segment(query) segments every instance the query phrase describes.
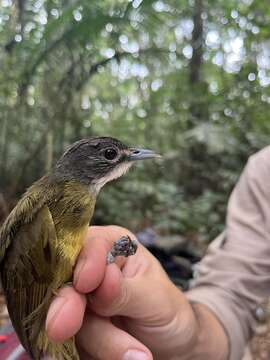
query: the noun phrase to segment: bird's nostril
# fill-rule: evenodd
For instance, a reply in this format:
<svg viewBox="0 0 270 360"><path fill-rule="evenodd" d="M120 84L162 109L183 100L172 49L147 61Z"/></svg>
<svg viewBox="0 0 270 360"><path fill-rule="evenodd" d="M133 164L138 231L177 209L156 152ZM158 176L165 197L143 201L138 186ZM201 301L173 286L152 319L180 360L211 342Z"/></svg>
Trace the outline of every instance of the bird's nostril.
<svg viewBox="0 0 270 360"><path fill-rule="evenodd" d="M139 150L135 150L134 149L133 154L139 154L141 152Z"/></svg>

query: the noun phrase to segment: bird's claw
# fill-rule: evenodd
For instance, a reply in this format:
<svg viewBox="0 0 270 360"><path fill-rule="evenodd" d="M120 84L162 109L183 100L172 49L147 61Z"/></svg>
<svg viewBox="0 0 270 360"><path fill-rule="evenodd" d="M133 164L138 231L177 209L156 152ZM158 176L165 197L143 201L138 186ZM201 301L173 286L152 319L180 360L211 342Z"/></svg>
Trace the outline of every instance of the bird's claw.
<svg viewBox="0 0 270 360"><path fill-rule="evenodd" d="M108 253L107 258L107 264L110 264L114 262L116 257L118 256L122 256L127 257L135 254L138 246L136 241L131 239L128 235L122 237L114 243L112 248L110 252Z"/></svg>

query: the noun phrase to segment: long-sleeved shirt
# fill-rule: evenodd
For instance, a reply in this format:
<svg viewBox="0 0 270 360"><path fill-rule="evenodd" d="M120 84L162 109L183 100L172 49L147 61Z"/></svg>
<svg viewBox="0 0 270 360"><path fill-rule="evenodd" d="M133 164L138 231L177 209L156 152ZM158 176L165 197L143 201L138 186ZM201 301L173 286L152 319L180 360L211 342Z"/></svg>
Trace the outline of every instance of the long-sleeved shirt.
<svg viewBox="0 0 270 360"><path fill-rule="evenodd" d="M236 186L231 195L228 205L225 231L210 245L207 253L198 267L198 276L193 287L187 294L190 301L203 303L210 308L220 321L227 333L230 345L230 360L238 360L242 359L245 346L251 335L256 323L256 308L266 297L270 296L270 146L251 156Z"/></svg>

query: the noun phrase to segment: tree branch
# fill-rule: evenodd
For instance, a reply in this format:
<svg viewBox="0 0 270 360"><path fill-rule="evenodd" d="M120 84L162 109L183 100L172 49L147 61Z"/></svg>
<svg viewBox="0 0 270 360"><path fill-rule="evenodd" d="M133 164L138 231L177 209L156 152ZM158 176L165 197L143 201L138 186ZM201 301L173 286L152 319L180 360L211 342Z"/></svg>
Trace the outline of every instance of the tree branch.
<svg viewBox="0 0 270 360"><path fill-rule="evenodd" d="M113 60L115 60L119 61L121 58L126 57L133 56L133 54L129 52L122 52L116 51L114 55L110 58L103 59L97 62L92 65L91 66L88 72L83 78L76 86L76 91L78 91L88 82L90 78L98 72L99 67L104 66L105 66ZM164 53L168 54L170 50L164 49L152 48L148 48L139 51L139 54L144 54L150 52Z"/></svg>
<svg viewBox="0 0 270 360"><path fill-rule="evenodd" d="M72 32L72 28L70 30L63 34L63 35L48 46L45 49L38 57L34 63L31 67L29 71L28 69L23 75L24 80L23 81L20 86L19 90L19 94L22 95L24 94L28 87L31 79L34 75L38 67L41 63L49 54L52 51Z"/></svg>

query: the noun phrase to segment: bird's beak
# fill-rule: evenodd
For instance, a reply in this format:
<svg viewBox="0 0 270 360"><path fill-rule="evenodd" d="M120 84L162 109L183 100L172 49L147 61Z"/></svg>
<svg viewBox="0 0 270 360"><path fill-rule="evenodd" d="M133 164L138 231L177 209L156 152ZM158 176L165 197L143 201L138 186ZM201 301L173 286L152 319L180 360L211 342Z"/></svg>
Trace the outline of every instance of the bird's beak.
<svg viewBox="0 0 270 360"><path fill-rule="evenodd" d="M131 147L130 152L128 159L129 161L133 161L149 159L160 157L161 157L160 155L151 150L146 149L132 148Z"/></svg>

